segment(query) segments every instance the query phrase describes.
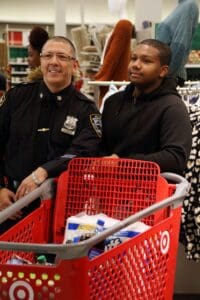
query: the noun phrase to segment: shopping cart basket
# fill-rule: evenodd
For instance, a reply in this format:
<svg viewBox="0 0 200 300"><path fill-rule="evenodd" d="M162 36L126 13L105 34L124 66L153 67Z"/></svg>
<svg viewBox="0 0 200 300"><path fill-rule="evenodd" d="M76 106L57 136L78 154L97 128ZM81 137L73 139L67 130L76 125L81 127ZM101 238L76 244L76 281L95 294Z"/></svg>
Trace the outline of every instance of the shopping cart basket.
<svg viewBox="0 0 200 300"><path fill-rule="evenodd" d="M116 299L145 300L143 299L166 300L172 299L177 250L180 219L180 207L183 200L188 191L189 185L187 181L180 176L173 174L160 175L159 168L155 163L122 159L117 160L107 159L98 159L76 158L71 161L68 167L68 172L62 174L58 181L53 222L54 239L60 239L63 226L64 219L79 212L84 210L88 213L93 214L103 212L110 216L118 217L121 221L109 229L96 236L77 244L41 244L33 241L24 243L6 242L0 241L0 250L5 251L18 251L40 253L56 253L56 262L52 265L11 265L2 260L0 267L0 291L1 299L51 299L62 300ZM90 260L87 255L91 248L115 232L139 220L143 220L152 227L147 231ZM174 193L170 196L173 190L172 186L168 184L165 178L175 183ZM60 213L59 208L63 208Z"/></svg>

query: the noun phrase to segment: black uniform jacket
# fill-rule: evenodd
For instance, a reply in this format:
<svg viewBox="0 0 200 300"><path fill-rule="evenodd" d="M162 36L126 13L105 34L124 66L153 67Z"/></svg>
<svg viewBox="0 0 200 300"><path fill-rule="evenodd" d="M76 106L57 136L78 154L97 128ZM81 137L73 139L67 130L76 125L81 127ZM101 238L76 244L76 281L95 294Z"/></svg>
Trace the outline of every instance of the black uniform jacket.
<svg viewBox="0 0 200 300"><path fill-rule="evenodd" d="M121 157L138 159L152 161L158 163L162 172L167 171L178 173L182 173L185 167L191 148L191 126L186 106L177 93L174 79L166 78L158 89L149 94L140 95L136 100L133 96L134 85L132 83L127 86L125 90L112 95L106 100L102 116L102 126L103 154L109 155L113 153L117 154Z"/></svg>
<svg viewBox="0 0 200 300"><path fill-rule="evenodd" d="M5 98L1 100L0 117L0 184L2 184L2 176L5 175L14 180L20 181L32 172L36 167L41 166L48 170L49 176L55 176L66 168L66 162L68 158L62 156L66 154L70 154L78 156L97 156L99 151L99 145L101 138L101 117L93 101L92 101L79 92L71 85L57 94L52 94L42 80L34 83L22 84L8 91Z"/></svg>

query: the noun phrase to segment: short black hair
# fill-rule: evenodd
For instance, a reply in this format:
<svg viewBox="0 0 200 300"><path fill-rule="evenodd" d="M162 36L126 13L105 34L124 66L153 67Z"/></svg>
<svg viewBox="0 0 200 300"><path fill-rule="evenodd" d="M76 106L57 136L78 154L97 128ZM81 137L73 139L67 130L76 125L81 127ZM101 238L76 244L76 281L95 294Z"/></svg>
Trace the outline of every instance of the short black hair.
<svg viewBox="0 0 200 300"><path fill-rule="evenodd" d="M39 26L35 26L31 31L29 37L29 42L32 48L40 53L42 48L45 43L49 38L48 32L46 30Z"/></svg>
<svg viewBox="0 0 200 300"><path fill-rule="evenodd" d="M58 41L63 42L69 45L70 45L70 46L74 53L74 57L76 54L76 49L72 41L66 37L62 36L54 36L48 39L50 40L47 41Z"/></svg>
<svg viewBox="0 0 200 300"><path fill-rule="evenodd" d="M139 44L149 45L150 46L157 49L159 53L160 61L161 65L170 65L172 54L170 47L166 44L158 40L154 39L146 39L142 41Z"/></svg>

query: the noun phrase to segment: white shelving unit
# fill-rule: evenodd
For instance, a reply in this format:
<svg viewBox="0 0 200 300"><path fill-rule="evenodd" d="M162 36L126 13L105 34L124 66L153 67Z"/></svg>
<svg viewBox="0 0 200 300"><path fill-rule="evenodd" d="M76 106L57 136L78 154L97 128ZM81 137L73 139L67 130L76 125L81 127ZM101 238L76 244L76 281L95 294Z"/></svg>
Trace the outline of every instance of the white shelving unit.
<svg viewBox="0 0 200 300"><path fill-rule="evenodd" d="M25 81L26 78L28 73L28 60L27 62L28 50L27 48L28 44L28 36L31 29L17 28L6 25L6 31L5 29L6 37L7 47L8 67L10 72L9 75L10 86L12 87L17 84L21 82Z"/></svg>
<svg viewBox="0 0 200 300"><path fill-rule="evenodd" d="M10 74L11 86L13 86L21 82L25 81L28 73L28 67L27 56L23 57L19 56L21 57L11 58L9 55L9 59L8 63L10 68ZM27 47L21 47L21 49L26 50L27 50ZM19 46L17 46L16 49L19 49ZM13 45L12 48L14 48Z"/></svg>
<svg viewBox="0 0 200 300"><path fill-rule="evenodd" d="M11 73L10 71L11 77L11 86L13 86L24 81L26 81L26 79L28 72L28 63L15 63L11 62L10 65Z"/></svg>

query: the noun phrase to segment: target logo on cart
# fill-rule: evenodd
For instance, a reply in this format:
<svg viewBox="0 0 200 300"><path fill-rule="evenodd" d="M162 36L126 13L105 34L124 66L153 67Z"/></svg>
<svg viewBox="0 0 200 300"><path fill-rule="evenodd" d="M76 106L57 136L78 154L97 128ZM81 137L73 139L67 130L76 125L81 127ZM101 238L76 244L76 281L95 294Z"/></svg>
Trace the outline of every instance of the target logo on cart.
<svg viewBox="0 0 200 300"><path fill-rule="evenodd" d="M34 298L34 293L32 288L29 283L25 282L26 281L18 280L20 281L15 281L10 287L9 292L10 300L33 300Z"/></svg>
<svg viewBox="0 0 200 300"><path fill-rule="evenodd" d="M160 246L160 248L163 255L164 253L164 255L168 253L170 244L170 235L168 231L163 231L161 235Z"/></svg>

